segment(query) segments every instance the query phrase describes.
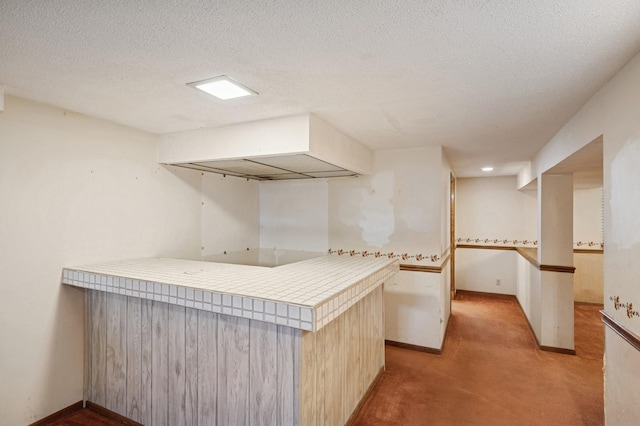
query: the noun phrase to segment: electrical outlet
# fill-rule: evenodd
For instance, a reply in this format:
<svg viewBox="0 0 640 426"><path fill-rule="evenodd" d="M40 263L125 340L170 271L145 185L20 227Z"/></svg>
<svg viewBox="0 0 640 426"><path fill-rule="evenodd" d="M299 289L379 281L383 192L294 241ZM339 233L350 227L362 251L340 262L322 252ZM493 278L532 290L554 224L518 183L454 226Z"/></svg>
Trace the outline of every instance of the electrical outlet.
<svg viewBox="0 0 640 426"><path fill-rule="evenodd" d="M496 286L501 286L501 279L496 279Z"/></svg>

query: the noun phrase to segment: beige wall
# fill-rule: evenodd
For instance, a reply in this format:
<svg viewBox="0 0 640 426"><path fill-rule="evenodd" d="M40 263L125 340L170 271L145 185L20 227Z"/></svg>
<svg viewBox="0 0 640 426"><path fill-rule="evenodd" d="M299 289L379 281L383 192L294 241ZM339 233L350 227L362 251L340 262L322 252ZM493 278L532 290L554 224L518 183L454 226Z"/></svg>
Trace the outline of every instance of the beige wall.
<svg viewBox="0 0 640 426"><path fill-rule="evenodd" d="M200 254L200 175L192 171L164 167L157 164L156 140L154 136L118 125L7 96L4 111L0 114L0 194L2 201L0 212L0 286L2 290L0 303L0 425L22 425L30 423L82 399L83 395L84 291L60 285L61 267L99 261L150 256L194 257Z"/></svg>
<svg viewBox="0 0 640 426"><path fill-rule="evenodd" d="M574 301L578 302L604 304L604 283L603 254L597 253L574 253L574 265L576 268L574 276Z"/></svg>

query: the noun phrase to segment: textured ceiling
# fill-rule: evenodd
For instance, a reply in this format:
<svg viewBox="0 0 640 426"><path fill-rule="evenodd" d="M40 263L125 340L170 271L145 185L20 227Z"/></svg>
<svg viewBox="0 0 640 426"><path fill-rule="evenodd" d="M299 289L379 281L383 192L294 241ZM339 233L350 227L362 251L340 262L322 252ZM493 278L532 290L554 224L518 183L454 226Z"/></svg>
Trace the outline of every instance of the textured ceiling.
<svg viewBox="0 0 640 426"><path fill-rule="evenodd" d="M478 176L480 166L493 164L497 174L514 174L609 79L640 49L640 4L638 0L437 1L268 1L244 0L222 1L126 1L122 0L78 1L3 0L0 4L0 82L10 94L50 104L159 134L301 113L313 112L371 149L442 144L458 176ZM221 103L185 85L190 82L221 75L229 75L259 92L259 96Z"/></svg>

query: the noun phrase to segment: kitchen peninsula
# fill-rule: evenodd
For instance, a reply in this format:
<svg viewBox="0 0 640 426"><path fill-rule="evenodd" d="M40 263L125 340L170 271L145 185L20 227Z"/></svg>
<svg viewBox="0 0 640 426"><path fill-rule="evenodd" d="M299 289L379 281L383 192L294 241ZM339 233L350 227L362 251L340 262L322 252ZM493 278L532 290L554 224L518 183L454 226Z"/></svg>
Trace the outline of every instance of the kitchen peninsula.
<svg viewBox="0 0 640 426"><path fill-rule="evenodd" d="M345 424L384 368L384 329L382 284L398 270L398 261L393 259L332 254L273 268L187 260L155 258L131 260L63 269L63 284L86 288L87 321L85 399L143 424L239 424Z"/></svg>

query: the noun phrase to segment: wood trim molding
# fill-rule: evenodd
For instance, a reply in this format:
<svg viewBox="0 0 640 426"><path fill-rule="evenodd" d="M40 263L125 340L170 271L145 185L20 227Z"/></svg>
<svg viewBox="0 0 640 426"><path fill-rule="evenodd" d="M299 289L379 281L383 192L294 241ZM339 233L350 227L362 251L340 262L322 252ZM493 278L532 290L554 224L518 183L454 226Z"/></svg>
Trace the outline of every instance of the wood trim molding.
<svg viewBox="0 0 640 426"><path fill-rule="evenodd" d="M443 267L439 266L432 266L416 265L404 264L400 264L399 268L401 272L402 271L426 272L435 273L441 273Z"/></svg>
<svg viewBox="0 0 640 426"><path fill-rule="evenodd" d="M519 254L527 260L535 267L541 271L558 272L565 273L569 273L573 274L576 268L572 266L551 265L543 264L538 263L537 259L534 257L533 253L534 249L517 247L516 250Z"/></svg>
<svg viewBox="0 0 640 426"><path fill-rule="evenodd" d="M385 371L385 367L384 366L380 368L378 373L363 396L358 404L345 424L345 426L349 426L354 424L356 418L371 394L373 390L376 386L383 375Z"/></svg>
<svg viewBox="0 0 640 426"><path fill-rule="evenodd" d="M54 413L42 419L30 424L29 426L44 426L49 424L84 408L83 401L79 401Z"/></svg>
<svg viewBox="0 0 640 426"><path fill-rule="evenodd" d="M619 335L623 339L637 350L640 350L640 337L617 320L612 316L603 310L601 310L600 313L602 322L608 327Z"/></svg>
<svg viewBox="0 0 640 426"><path fill-rule="evenodd" d="M575 249L573 250L574 254L580 253L583 254L604 254L604 250L602 249L597 249L593 250L589 249Z"/></svg>
<svg viewBox="0 0 640 426"><path fill-rule="evenodd" d="M539 270L544 271L556 272L573 274L575 272L576 268L572 266L567 266L551 265L541 264L538 268Z"/></svg>
<svg viewBox="0 0 640 426"><path fill-rule="evenodd" d="M125 426L143 426L142 424L132 420L108 409L101 406L90 401L86 401L86 408L106 418L116 421Z"/></svg>
<svg viewBox="0 0 640 426"><path fill-rule="evenodd" d="M413 264L400 264L398 268L402 271L424 272L435 273L441 273L448 263L451 256L448 252L442 260L441 264L438 266L415 265Z"/></svg>

